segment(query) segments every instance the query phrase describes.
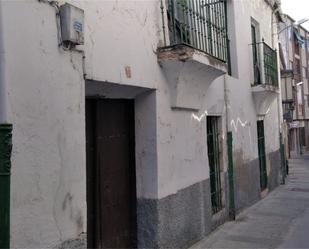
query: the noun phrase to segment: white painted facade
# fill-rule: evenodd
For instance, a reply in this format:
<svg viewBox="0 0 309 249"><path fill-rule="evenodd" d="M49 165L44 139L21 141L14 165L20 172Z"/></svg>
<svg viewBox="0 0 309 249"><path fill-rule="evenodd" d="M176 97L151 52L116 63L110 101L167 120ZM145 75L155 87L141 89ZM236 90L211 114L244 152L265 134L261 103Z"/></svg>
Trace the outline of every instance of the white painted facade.
<svg viewBox="0 0 309 249"><path fill-rule="evenodd" d="M287 129L286 142L288 153L303 153L303 151L308 150L308 124L309 112L308 97L309 93L308 80L308 48L305 44L297 46L298 42L295 36L295 31L306 41L308 38L308 31L302 27L295 25L295 20L285 14L284 23L279 26L281 31L280 34L280 41L282 48L285 65L282 65L281 69L285 72L288 70L294 74L283 75L281 80L282 88L282 95L285 117L288 113L291 117L289 119L285 120Z"/></svg>
<svg viewBox="0 0 309 249"><path fill-rule="evenodd" d="M57 46L57 31L55 23L55 11L50 6L33 1L2 1L2 10L6 68L8 87L8 119L14 125L12 166L11 217L11 227L12 247L23 248L34 248L51 247L68 238L73 237L85 230L86 219L85 184L86 179L84 166L85 162L84 85L82 66L82 58L81 54L60 52Z"/></svg>
<svg viewBox="0 0 309 249"><path fill-rule="evenodd" d="M52 6L35 0L19 1L2 1L3 33L8 91L8 120L14 124L13 137L11 212L11 239L13 248L47 248L56 246L69 239L73 239L86 232L86 205L85 100L88 86L90 95L95 95L90 85L96 82L97 92L102 84L110 83L121 85L141 87L145 90L122 93L121 97L135 98L137 192L138 198L159 199L175 194L182 189L209 178L209 169L207 152L206 115L220 116L223 172L227 172L226 129L233 132L234 165L240 160L245 163L258 159L257 128L256 123L258 118L252 93L253 73L251 41L251 17L259 23L261 39L273 48L277 48L276 25L271 26L276 20L273 10L265 0L244 1L228 0L229 32L231 42L232 76L221 76L209 85L208 89L201 88L202 97L198 99L199 109L172 109L170 82L158 62L157 48L163 45L162 21L159 0L131 1L67 1L85 10L85 45L80 47L85 53L85 72L83 71L83 54L75 51L63 51L57 47L57 32L55 11ZM274 99L264 119L265 125L266 154L279 150L279 126L280 108ZM102 95L116 96L120 92L103 91ZM223 85L226 79L226 91ZM82 77L85 73L87 82Z"/></svg>

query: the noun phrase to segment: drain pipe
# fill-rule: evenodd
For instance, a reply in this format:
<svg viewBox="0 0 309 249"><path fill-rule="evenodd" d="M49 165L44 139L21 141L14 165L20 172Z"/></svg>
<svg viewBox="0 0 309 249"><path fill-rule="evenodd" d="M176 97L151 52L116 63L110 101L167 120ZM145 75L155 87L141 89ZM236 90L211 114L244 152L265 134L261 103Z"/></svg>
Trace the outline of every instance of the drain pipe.
<svg viewBox="0 0 309 249"><path fill-rule="evenodd" d="M10 248L10 191L11 161L12 139L12 124L9 124L7 114L7 91L5 63L5 55L3 33L3 24L2 7L3 1L0 1L0 248L6 249Z"/></svg>

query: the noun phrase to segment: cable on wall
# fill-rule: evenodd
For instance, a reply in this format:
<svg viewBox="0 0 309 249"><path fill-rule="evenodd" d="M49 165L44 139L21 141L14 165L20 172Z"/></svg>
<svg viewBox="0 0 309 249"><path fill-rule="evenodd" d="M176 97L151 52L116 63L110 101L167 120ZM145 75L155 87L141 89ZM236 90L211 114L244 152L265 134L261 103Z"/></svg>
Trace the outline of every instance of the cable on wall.
<svg viewBox="0 0 309 249"><path fill-rule="evenodd" d="M70 51L72 48L71 44L64 44L62 37L61 30L61 25L60 12L60 8L59 3L58 1L50 0L38 0L38 2L45 3L51 6L55 9L56 15L56 23L57 31L58 47L62 48L65 51Z"/></svg>
<svg viewBox="0 0 309 249"><path fill-rule="evenodd" d="M85 59L86 58L85 53L84 51L76 48L70 43L65 43L63 40L61 30L61 25L60 10L60 6L58 1L50 0L38 0L38 2L47 4L51 6L55 9L56 15L56 21L57 33L58 47L65 51L72 51L77 52L82 54L83 66L83 76L85 80L86 78Z"/></svg>

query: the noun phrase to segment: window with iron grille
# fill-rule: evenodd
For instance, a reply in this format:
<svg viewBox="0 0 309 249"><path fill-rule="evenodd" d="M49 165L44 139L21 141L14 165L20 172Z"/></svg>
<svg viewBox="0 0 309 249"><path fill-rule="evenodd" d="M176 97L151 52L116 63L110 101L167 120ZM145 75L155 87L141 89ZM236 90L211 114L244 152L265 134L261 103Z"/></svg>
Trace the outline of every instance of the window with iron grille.
<svg viewBox="0 0 309 249"><path fill-rule="evenodd" d="M301 81L301 69L300 60L295 58L294 69L294 78L296 82L297 83Z"/></svg>
<svg viewBox="0 0 309 249"><path fill-rule="evenodd" d="M219 131L218 126L219 117L209 116L207 119L207 135L208 155L210 175L210 183L211 197L212 209L213 213L217 213L223 208L222 201L222 194L221 179L220 172L221 174L220 163L220 154Z"/></svg>
<svg viewBox="0 0 309 249"><path fill-rule="evenodd" d="M252 55L253 60L254 82L253 80L254 85L264 84L273 86L278 88L278 81L279 83L278 75L277 52L264 42L264 39L262 39L262 42L257 42L257 30L258 26L253 22L251 23Z"/></svg>
<svg viewBox="0 0 309 249"><path fill-rule="evenodd" d="M264 127L264 122L263 120L259 120L258 122L257 120L257 128L258 146L259 165L260 169L260 184L261 190L265 190L267 187L267 174L266 159L265 146Z"/></svg>
<svg viewBox="0 0 309 249"><path fill-rule="evenodd" d="M294 53L298 55L300 54L300 46L296 36L294 34Z"/></svg>
<svg viewBox="0 0 309 249"><path fill-rule="evenodd" d="M274 50L264 42L263 41L263 45L264 65L264 70L265 80L265 84L269 85L278 86L278 75L277 56L277 52Z"/></svg>
<svg viewBox="0 0 309 249"><path fill-rule="evenodd" d="M166 0L168 25L170 45L179 45L184 44L202 51L224 62L228 63L229 57L229 43L227 31L227 5L226 0Z"/></svg>

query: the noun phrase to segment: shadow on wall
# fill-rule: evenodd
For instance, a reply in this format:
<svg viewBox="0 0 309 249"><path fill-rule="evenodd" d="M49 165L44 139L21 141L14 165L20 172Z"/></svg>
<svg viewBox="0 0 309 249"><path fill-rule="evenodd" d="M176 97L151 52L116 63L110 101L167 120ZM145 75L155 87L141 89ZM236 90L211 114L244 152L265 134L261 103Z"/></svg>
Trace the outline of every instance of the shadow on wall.
<svg viewBox="0 0 309 249"><path fill-rule="evenodd" d="M87 247L87 237L85 233L82 233L78 238L69 240L66 241L57 246L56 246L52 249L86 249Z"/></svg>
<svg viewBox="0 0 309 249"><path fill-rule="evenodd" d="M251 161L247 161L244 159L243 150L238 150L233 153L234 163L234 173L235 195L235 201L236 211L239 211L251 205L256 202L260 199L260 182L259 163L258 159L256 159Z"/></svg>
<svg viewBox="0 0 309 249"><path fill-rule="evenodd" d="M242 150L238 150L233 153L234 161L234 172L235 194L235 201L236 211L238 212L242 210L247 207L252 205L261 199L260 177L259 158L249 161L244 160L243 152ZM280 183L280 179L279 179L281 164L280 150L267 154L267 162L269 171L268 176L268 190L271 191L275 189Z"/></svg>

